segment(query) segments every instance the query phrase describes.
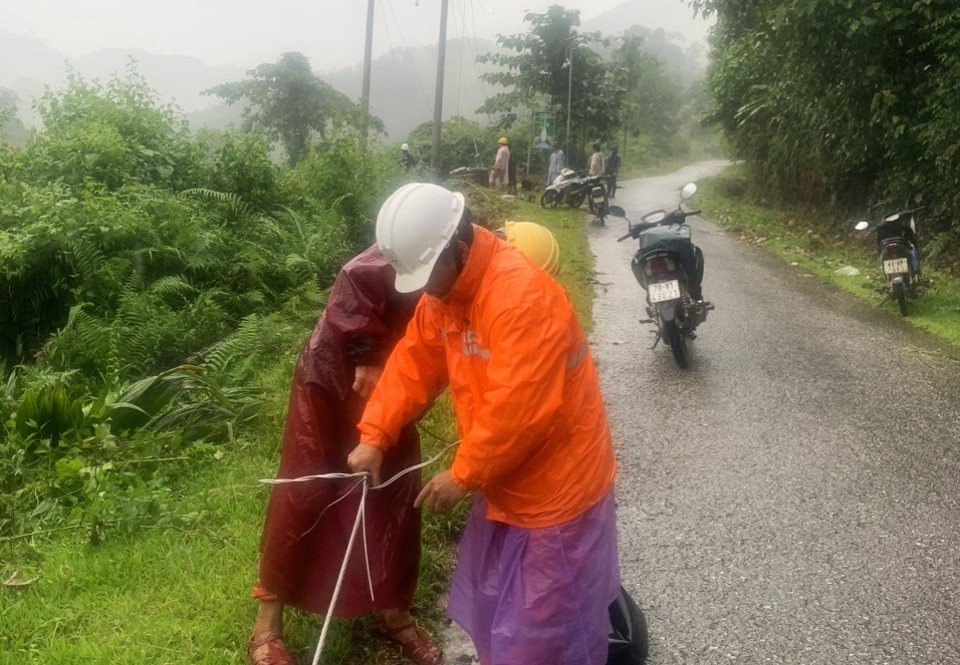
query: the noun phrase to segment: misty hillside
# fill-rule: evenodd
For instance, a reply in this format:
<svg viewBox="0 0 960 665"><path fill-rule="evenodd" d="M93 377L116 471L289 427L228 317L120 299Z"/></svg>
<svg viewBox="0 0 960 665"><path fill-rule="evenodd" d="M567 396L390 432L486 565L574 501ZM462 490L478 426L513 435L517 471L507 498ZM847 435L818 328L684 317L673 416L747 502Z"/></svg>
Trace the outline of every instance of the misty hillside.
<svg viewBox="0 0 960 665"><path fill-rule="evenodd" d="M218 101L217 97L201 96L201 91L227 81L240 80L245 76L245 70L236 66L210 66L196 58L182 55L159 55L139 49L104 49L75 59L75 68L86 76L104 79L117 72L123 72L130 59L135 60L137 70L145 77L163 100L173 102L186 111L196 111L215 105Z"/></svg>
<svg viewBox="0 0 960 665"><path fill-rule="evenodd" d="M0 86L12 90L19 98L18 116L29 126L37 125L38 120L31 108L34 99L43 93L44 86L57 88L65 81L67 68L71 67L86 77L105 79L115 72L123 72L131 58L163 102L174 102L184 110L193 127L221 128L240 120L241 106L227 107L214 97L200 95L201 91L221 83L243 79L246 71L238 67L214 67L188 56L155 54L139 49L105 49L73 59L47 46L35 38L0 31ZM408 50L397 49L376 59L372 67L371 108L385 123L390 138L398 140L419 124L432 119L437 51L435 45ZM460 114L472 117L485 98L486 87L477 84L479 69L475 62L476 55L493 49L492 41L452 40L448 43L444 101L444 117ZM363 68L359 64L321 76L332 85L354 99L359 100Z"/></svg>
<svg viewBox="0 0 960 665"><path fill-rule="evenodd" d="M10 33L0 30L0 86L12 89L18 80L30 80L42 82L51 81L55 82L64 79L65 65L70 59L65 55L47 46L40 40L29 36Z"/></svg>
<svg viewBox="0 0 960 665"><path fill-rule="evenodd" d="M708 29L712 22L694 18L693 10L688 6L687 0L626 0L619 5L596 17L582 22L582 28L587 31L599 31L607 35L616 36L631 26L640 25L653 31L661 29L668 33L674 33L680 37L674 40L692 47L697 41L705 45Z"/></svg>
<svg viewBox="0 0 960 665"><path fill-rule="evenodd" d="M390 140L399 141L418 125L432 120L438 49L434 46L407 49L395 49L375 60L371 69L371 111L383 120ZM491 40L448 40L444 84L443 115L445 119L455 115L476 118L475 112L492 92L489 85L479 81L480 74L488 67L476 64L476 56L493 50L496 46ZM363 66L359 65L322 75L325 80L355 100L360 98Z"/></svg>
<svg viewBox="0 0 960 665"><path fill-rule="evenodd" d="M239 122L242 106L227 107L216 98L200 95L201 91L221 83L244 79L245 69L232 66L210 66L193 57L178 55L159 55L139 49L105 49L73 59L47 46L37 38L0 31L0 86L12 90L19 98L18 116L29 127L39 123L31 107L46 85L57 89L64 82L68 65L86 77L104 79L126 68L131 58L164 103L173 102L183 109L192 127L219 129ZM697 21L691 30L691 11L684 0L629 0L584 23L581 29L616 36L626 31L643 36L649 50L666 62L666 70L685 85L702 76L705 60L702 42L707 30L707 22ZM436 45L404 49L396 48L374 60L372 67L371 110L384 121L389 141L402 141L413 128L432 119L437 55ZM477 65L476 56L496 49L494 41L450 39L447 46L443 109L444 119L456 115L478 119L475 110L497 90L479 79L486 66ZM363 67L358 65L322 74L322 78L353 99L359 101Z"/></svg>
<svg viewBox="0 0 960 665"><path fill-rule="evenodd" d="M31 107L34 99L42 94L45 86L57 89L66 79L68 68L72 68L85 77L104 80L114 73L122 73L132 58L136 63L136 68L147 80L162 102L177 104L187 113L203 111L219 104L217 98L201 96L200 91L229 80L239 80L245 73L242 68L230 66L212 67L193 57L177 55L159 55L139 49L105 49L73 59L47 46L41 41L35 38L0 31L0 86L12 90L19 98L18 115L28 125L36 125L38 120Z"/></svg>

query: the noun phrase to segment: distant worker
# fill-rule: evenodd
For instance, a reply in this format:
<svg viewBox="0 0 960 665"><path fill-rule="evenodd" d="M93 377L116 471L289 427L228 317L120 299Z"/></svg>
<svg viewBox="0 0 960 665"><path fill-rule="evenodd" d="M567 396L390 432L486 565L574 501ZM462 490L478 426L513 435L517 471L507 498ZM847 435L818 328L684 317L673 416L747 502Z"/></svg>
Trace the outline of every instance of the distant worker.
<svg viewBox="0 0 960 665"><path fill-rule="evenodd" d="M614 146L609 157L606 162L605 171L607 178L607 184L608 194L610 198L614 198L617 185L617 177L621 162L618 152L618 148Z"/></svg>
<svg viewBox="0 0 960 665"><path fill-rule="evenodd" d="M565 164L565 155L559 144L555 142L553 145L553 150L549 156L548 160L548 164L546 185L549 187L560 174Z"/></svg>
<svg viewBox="0 0 960 665"><path fill-rule="evenodd" d="M599 142L592 145L594 151L590 158L588 176L600 176L604 175L605 167L605 161Z"/></svg>
<svg viewBox="0 0 960 665"><path fill-rule="evenodd" d="M409 145L406 143L402 143L400 147L401 153L401 164L404 169L408 171L416 166L416 159L409 153Z"/></svg>
<svg viewBox="0 0 960 665"><path fill-rule="evenodd" d="M507 187L508 183L508 173L510 157L510 152L508 146L508 141L506 137L500 137L498 141L499 147L495 155L495 160L489 176L489 185L494 188L503 189Z"/></svg>

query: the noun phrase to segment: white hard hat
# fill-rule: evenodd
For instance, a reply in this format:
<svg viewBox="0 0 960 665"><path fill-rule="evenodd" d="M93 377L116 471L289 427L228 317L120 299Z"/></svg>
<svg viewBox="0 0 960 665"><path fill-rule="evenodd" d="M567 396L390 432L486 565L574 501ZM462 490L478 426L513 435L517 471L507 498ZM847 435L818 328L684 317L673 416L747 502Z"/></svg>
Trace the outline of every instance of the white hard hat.
<svg viewBox="0 0 960 665"><path fill-rule="evenodd" d="M404 151L408 151L409 149L409 145L406 143L402 143L400 147L401 150Z"/></svg>
<svg viewBox="0 0 960 665"><path fill-rule="evenodd" d="M464 211L465 203L463 195L430 183L408 183L397 190L381 205L376 224L376 239L378 247L396 271L395 288L401 293L413 292L425 286L441 251L446 247L454 236Z"/></svg>

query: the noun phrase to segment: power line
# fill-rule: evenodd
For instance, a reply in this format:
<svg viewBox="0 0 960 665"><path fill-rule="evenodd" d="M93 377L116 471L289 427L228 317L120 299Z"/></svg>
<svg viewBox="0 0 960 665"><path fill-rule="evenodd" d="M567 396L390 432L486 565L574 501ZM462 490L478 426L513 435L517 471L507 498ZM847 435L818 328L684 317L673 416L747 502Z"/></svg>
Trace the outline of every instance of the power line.
<svg viewBox="0 0 960 665"><path fill-rule="evenodd" d="M458 115L462 115L462 91L463 69L463 59L465 54L467 42L466 21L467 17L466 12L466 0L461 0L461 22L459 44L459 48L460 52L459 56L458 87L457 107ZM453 22L456 28L456 15ZM456 4L454 8L456 13Z"/></svg>
<svg viewBox="0 0 960 665"><path fill-rule="evenodd" d="M474 4L474 0L470 0L470 10L472 21L473 38L472 41L472 50L474 57L474 61L478 76L478 80L481 92L485 100L490 98L482 77L479 71L479 66L477 62L478 56L476 21L476 10ZM487 112L488 123L490 119L490 114Z"/></svg>
<svg viewBox="0 0 960 665"><path fill-rule="evenodd" d="M429 100L419 76L414 60L403 36L403 32L397 19L390 0L386 0L386 4L389 9L395 25L400 41L404 48L404 52L414 73L417 84L428 110L432 112L433 106Z"/></svg>

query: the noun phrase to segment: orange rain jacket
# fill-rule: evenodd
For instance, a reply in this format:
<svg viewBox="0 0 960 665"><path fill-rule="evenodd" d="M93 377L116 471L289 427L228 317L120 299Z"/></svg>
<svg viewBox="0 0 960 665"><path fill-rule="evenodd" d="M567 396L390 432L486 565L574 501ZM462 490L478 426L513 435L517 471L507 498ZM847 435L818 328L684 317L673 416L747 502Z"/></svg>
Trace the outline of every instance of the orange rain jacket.
<svg viewBox="0 0 960 665"><path fill-rule="evenodd" d="M611 437L590 349L565 291L554 279L531 263L523 254L476 225L467 263L446 299L423 296L405 334L394 349L359 424L360 441L384 449L392 446L402 426L417 417L449 382L461 439L451 470L453 481L463 489L482 492L488 503L487 518L526 528L551 526L571 520L601 500L612 486L615 468Z"/></svg>

